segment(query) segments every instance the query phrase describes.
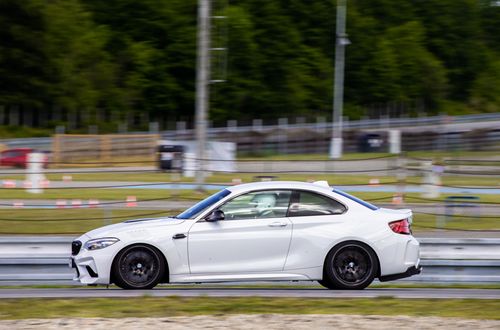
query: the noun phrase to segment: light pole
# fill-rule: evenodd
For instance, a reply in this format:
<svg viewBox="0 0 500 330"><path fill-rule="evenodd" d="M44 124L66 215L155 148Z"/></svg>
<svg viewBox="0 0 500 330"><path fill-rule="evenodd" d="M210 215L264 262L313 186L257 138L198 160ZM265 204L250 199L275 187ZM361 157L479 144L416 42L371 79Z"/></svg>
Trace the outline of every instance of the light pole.
<svg viewBox="0 0 500 330"><path fill-rule="evenodd" d="M345 47L350 44L350 42L345 33L346 9L346 0L337 0L336 31L335 63L334 86L333 114L332 123L332 136L330 144L330 149L329 156L333 159L337 159L342 157L342 149L343 145L342 134L342 123L343 101L344 73L344 69Z"/></svg>
<svg viewBox="0 0 500 330"><path fill-rule="evenodd" d="M206 156L207 138L207 116L209 100L210 66L210 56L209 52L210 44L210 0L199 0L198 5L197 55L196 95L196 117L195 124L197 144L196 161L196 182L200 191L205 180L204 165Z"/></svg>

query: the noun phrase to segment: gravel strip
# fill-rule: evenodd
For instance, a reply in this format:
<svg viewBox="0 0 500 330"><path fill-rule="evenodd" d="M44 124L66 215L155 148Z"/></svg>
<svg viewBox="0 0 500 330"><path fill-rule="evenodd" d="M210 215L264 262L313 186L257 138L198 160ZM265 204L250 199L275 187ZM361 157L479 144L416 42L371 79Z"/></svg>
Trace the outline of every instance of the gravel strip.
<svg viewBox="0 0 500 330"><path fill-rule="evenodd" d="M294 315L272 314L259 314L257 315L227 315L179 317L149 318L84 318L8 320L0 321L0 329L90 329L94 330L103 329L115 329L126 330L130 329L153 330L164 328L171 330L220 329L274 329L278 330L289 329L359 329L363 330L412 329L500 329L500 320L478 320L436 317L425 317L362 315L314 315L308 314Z"/></svg>

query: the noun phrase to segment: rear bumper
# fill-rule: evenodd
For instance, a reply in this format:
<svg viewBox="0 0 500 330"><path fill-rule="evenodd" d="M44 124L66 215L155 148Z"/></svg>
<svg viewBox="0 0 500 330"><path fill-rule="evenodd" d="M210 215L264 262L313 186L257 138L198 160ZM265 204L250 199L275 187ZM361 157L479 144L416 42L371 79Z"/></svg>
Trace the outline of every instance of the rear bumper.
<svg viewBox="0 0 500 330"><path fill-rule="evenodd" d="M412 276L418 274L420 274L423 268L420 266L410 266L405 272L397 274L393 274L379 277L379 281L382 282L391 281L400 279Z"/></svg>

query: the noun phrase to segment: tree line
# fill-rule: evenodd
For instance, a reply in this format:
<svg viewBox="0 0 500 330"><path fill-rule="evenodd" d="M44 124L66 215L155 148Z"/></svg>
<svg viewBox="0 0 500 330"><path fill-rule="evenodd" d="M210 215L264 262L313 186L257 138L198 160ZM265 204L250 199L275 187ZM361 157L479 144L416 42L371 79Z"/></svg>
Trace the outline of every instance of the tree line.
<svg viewBox="0 0 500 330"><path fill-rule="evenodd" d="M150 121L158 121L161 129L178 120L192 121L194 113L196 58L197 0L0 0L0 125L46 127L64 124L70 131L96 124L101 131L114 131L120 123L127 123L129 129L141 129ZM347 33L351 43L346 50L345 89L345 114L354 119L364 116L432 114L443 113L500 112L500 8L494 0L347 0ZM227 49L224 66L225 83L211 85L210 119L217 125L229 119L250 120L255 118L271 120L281 117L329 117L332 109L335 37L335 0L244 0L238 1L212 0L217 15L225 16L223 32L216 32L219 22L214 22L214 38L219 38Z"/></svg>

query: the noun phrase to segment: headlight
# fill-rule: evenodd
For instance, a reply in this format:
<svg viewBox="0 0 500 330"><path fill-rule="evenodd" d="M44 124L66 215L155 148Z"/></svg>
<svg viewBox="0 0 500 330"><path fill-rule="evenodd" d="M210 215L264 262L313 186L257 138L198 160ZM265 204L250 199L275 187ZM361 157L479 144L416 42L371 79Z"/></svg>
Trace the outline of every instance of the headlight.
<svg viewBox="0 0 500 330"><path fill-rule="evenodd" d="M84 244L84 248L88 251L101 249L109 246L119 241L119 238L108 237L107 238L103 238L93 239L88 241Z"/></svg>

